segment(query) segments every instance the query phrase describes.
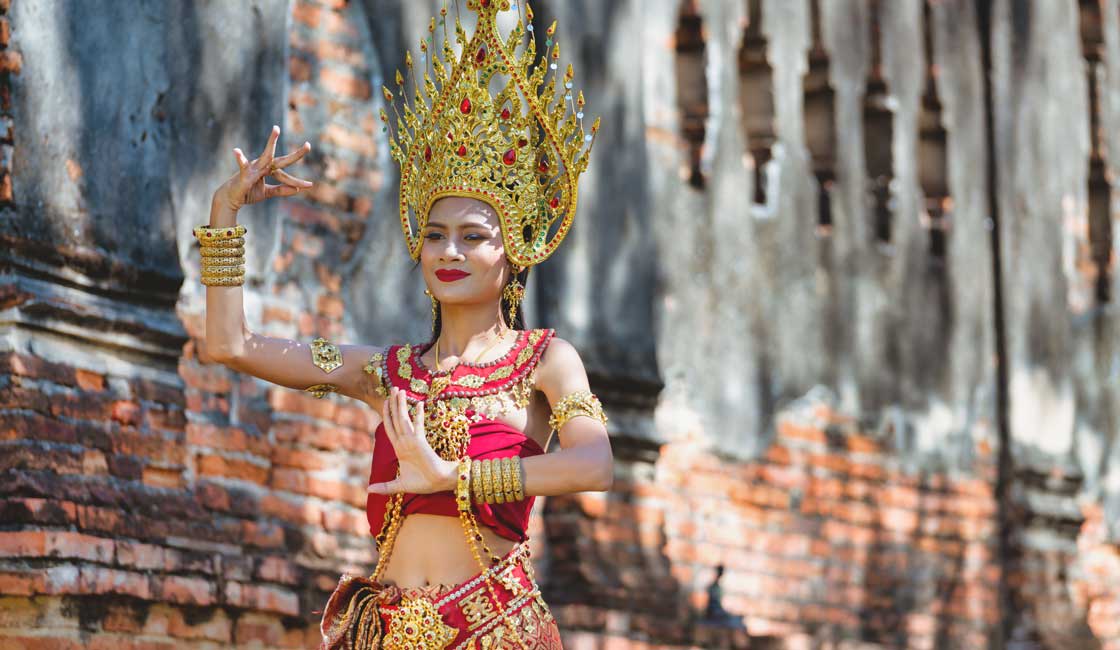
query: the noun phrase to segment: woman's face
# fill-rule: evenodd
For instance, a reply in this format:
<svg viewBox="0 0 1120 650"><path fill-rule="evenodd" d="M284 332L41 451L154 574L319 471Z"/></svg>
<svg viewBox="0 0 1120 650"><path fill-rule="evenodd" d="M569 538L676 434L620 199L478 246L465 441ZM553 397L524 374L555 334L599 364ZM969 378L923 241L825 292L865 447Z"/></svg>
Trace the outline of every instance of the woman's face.
<svg viewBox="0 0 1120 650"><path fill-rule="evenodd" d="M509 270L497 215L491 206L477 199L460 197L446 197L436 201L431 208L428 221L421 235L423 239L420 257L425 282L436 299L445 304L483 304L497 302L508 279Z"/></svg>

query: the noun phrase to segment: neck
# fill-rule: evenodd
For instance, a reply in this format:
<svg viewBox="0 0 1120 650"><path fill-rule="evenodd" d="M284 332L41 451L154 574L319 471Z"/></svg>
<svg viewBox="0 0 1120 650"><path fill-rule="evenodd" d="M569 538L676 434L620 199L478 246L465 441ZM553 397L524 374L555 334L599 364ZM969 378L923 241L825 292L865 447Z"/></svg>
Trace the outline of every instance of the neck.
<svg viewBox="0 0 1120 650"><path fill-rule="evenodd" d="M441 305L441 331L439 337L440 355L460 357L466 352L476 353L504 332L509 329L503 322L500 315L500 303L491 306L467 305Z"/></svg>

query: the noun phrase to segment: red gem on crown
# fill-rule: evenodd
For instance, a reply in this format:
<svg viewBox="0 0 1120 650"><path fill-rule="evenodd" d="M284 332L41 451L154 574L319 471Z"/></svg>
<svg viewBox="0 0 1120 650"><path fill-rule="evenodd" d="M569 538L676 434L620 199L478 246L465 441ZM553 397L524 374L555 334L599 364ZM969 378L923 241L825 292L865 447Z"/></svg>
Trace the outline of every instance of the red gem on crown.
<svg viewBox="0 0 1120 650"><path fill-rule="evenodd" d="M465 157L467 153L467 149L464 145L460 145L457 151L457 154L461 157Z"/></svg>
<svg viewBox="0 0 1120 650"><path fill-rule="evenodd" d="M516 152L514 149L510 149L506 151L503 157L503 163L507 165L512 165L516 160Z"/></svg>
<svg viewBox="0 0 1120 650"><path fill-rule="evenodd" d="M471 112L472 106L469 98L464 98L460 105L460 109L461 113L465 114L469 114Z"/></svg>

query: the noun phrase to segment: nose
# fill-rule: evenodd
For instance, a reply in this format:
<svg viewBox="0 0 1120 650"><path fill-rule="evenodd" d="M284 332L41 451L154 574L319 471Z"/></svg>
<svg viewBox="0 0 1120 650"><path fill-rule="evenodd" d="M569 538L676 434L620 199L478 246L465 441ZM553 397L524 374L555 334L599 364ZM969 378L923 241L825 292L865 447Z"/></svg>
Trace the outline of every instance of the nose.
<svg viewBox="0 0 1120 650"><path fill-rule="evenodd" d="M441 251L440 257L441 261L457 259L465 259L465 257L458 249L453 239L449 237L445 240L446 244Z"/></svg>

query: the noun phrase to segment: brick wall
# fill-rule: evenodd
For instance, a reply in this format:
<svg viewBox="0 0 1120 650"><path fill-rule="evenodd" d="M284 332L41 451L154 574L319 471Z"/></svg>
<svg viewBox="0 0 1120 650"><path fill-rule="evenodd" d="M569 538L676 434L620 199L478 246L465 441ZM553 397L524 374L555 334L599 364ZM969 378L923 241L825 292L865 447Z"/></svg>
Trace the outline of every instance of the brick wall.
<svg viewBox="0 0 1120 650"><path fill-rule="evenodd" d="M368 409L339 398L318 400L232 373L207 360L199 302L201 287L185 286L177 314L190 338L171 369L118 349L37 330L0 355L0 650L308 648L317 645L316 614L342 571L369 572L372 546L363 510L372 420ZM577 649L758 648L792 650L987 647L1000 618L995 455L990 431L980 429L971 439L970 460L941 471L904 455L888 431L870 432L820 399L782 407L772 439L755 459L744 462L706 450L698 436L656 445L620 430L615 440L617 478L613 492L541 499L530 528L544 592L563 628L566 647ZM304 167L318 188L279 207L280 247L267 273L248 288L254 327L282 336L362 338L347 318L347 282L375 224L384 174L371 78L376 76L364 4L339 0L294 0L291 11L286 147L311 139L314 151ZM1016 647L1120 649L1120 552L1107 536L1105 510L1080 498L1077 475L1057 470L1017 478L1026 491L1016 515L1018 556L1009 577L1033 626ZM23 61L9 46L8 2L0 1L0 209L14 205L9 158L19 132L10 113L11 75L19 75ZM720 604L732 620L706 616L716 566L723 566ZM15 299L0 293L0 309Z"/></svg>

